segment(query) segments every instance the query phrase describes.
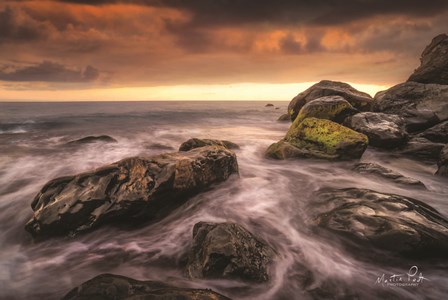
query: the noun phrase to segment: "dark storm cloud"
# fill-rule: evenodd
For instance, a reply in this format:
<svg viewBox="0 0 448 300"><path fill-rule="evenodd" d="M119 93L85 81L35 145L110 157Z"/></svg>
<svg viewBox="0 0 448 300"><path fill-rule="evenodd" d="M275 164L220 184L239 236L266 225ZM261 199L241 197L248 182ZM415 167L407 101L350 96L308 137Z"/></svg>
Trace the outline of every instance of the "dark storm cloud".
<svg viewBox="0 0 448 300"><path fill-rule="evenodd" d="M61 64L49 61L43 61L43 62L29 66L24 67L4 66L0 72L0 81L29 82L65 82L72 83L91 82L99 78L100 72L95 68L91 66L87 66L84 70L79 70L71 69Z"/></svg>
<svg viewBox="0 0 448 300"><path fill-rule="evenodd" d="M275 1L267 0L194 0L118 0L84 1L66 0L65 2L99 5L118 3L126 3L183 9L192 12L194 16L193 22L198 25L233 25L266 22L285 24L293 24L338 25L379 15L408 15L418 17L424 17L442 13L448 9L448 0L429 0L425 1L417 0L328 0L279 0Z"/></svg>
<svg viewBox="0 0 448 300"><path fill-rule="evenodd" d="M6 7L2 10L0 10L0 44L5 42L16 41L30 41L38 39L44 36L41 28L37 26L33 23L28 21L19 21L19 17L16 11L15 11L9 7Z"/></svg>

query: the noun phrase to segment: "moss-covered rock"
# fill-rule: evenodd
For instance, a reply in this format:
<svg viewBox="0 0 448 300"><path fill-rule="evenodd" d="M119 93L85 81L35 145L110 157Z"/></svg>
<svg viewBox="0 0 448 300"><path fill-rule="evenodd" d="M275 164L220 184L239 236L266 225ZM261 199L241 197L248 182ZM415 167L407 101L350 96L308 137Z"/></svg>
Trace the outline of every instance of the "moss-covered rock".
<svg viewBox="0 0 448 300"><path fill-rule="evenodd" d="M269 146L265 154L267 158L277 159L281 160L291 158L310 158L329 159L329 160L333 159L337 159L337 155L331 155L321 152L314 151L306 149L302 149L292 145L288 142L282 140Z"/></svg>
<svg viewBox="0 0 448 300"><path fill-rule="evenodd" d="M320 152L338 159L349 159L360 158L367 147L368 143L368 139L366 135L362 134L329 120L313 118L307 118L297 125L294 122L291 126L285 138L285 140L295 147L315 152Z"/></svg>
<svg viewBox="0 0 448 300"><path fill-rule="evenodd" d="M313 117L321 119L327 119L338 123L342 123L345 119L347 117L355 114L359 111L352 106L349 102L340 96L329 96L323 97L310 101L301 108L297 117L294 121L297 125L302 122L305 118Z"/></svg>

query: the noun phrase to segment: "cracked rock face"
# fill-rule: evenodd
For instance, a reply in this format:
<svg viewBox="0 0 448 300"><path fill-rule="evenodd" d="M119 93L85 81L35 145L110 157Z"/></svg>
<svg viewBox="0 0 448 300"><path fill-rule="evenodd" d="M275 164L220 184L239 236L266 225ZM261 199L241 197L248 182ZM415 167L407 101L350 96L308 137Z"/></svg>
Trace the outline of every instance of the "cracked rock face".
<svg viewBox="0 0 448 300"><path fill-rule="evenodd" d="M109 223L117 221L145 221L160 218L186 201L188 197L202 191L213 184L225 181L231 174L239 172L236 157L233 152L223 147L210 146L196 149L186 152L164 154L152 157L138 157L128 158L107 166L86 173L54 179L46 184L33 200L32 207L34 214L32 218L26 225L26 230L34 236L42 236L68 234L75 234L79 232L90 230L104 223Z"/></svg>
<svg viewBox="0 0 448 300"><path fill-rule="evenodd" d="M302 107L307 103L318 98L326 96L340 96L346 100L355 108L361 111L366 111L370 110L373 101L372 97L368 94L357 90L348 84L342 82L323 80L299 94L293 98L288 107L288 112L291 117L291 120L294 121Z"/></svg>
<svg viewBox="0 0 448 300"><path fill-rule="evenodd" d="M208 146L220 146L224 147L228 149L239 149L240 147L236 144L232 142L224 140L204 139L192 138L181 144L179 151L188 151L196 148Z"/></svg>
<svg viewBox="0 0 448 300"><path fill-rule="evenodd" d="M101 274L85 282L78 287L74 288L66 295L61 300L90 300L88 299L102 300L123 299L121 300L142 299L161 299L206 300L230 300L230 299L211 290L207 289L201 289L181 288L155 281L141 281L123 276L110 274Z"/></svg>
<svg viewBox="0 0 448 300"><path fill-rule="evenodd" d="M424 184L420 181L413 178L407 177L395 171L374 163L358 163L354 166L353 170L359 173L364 174L370 174L378 176L391 181L397 184L411 186L420 187L425 188Z"/></svg>
<svg viewBox="0 0 448 300"><path fill-rule="evenodd" d="M409 78L408 81L413 81L423 83L432 83L448 85L448 37L446 34L442 34L435 37L432 41L424 50L421 56L421 64L414 72Z"/></svg>
<svg viewBox="0 0 448 300"><path fill-rule="evenodd" d="M230 223L211 223L201 222L194 225L193 233L193 244L188 257L188 263L186 269L187 275L192 278L206 278L237 279L245 281L260 282L264 282L269 280L269 266L274 256L274 251L271 247L238 224Z"/></svg>
<svg viewBox="0 0 448 300"><path fill-rule="evenodd" d="M406 143L408 139L408 135L404 127L404 122L402 118L397 115L392 115L381 113L365 112L354 115L348 118L344 124L348 127L358 132L365 134L369 139L369 145L382 148L394 148L402 145Z"/></svg>
<svg viewBox="0 0 448 300"><path fill-rule="evenodd" d="M374 107L374 111L389 114L395 114L400 116L404 119L405 127L408 132L412 132L424 130L448 119L448 85L430 84L426 84L414 82L406 82L397 85L387 90L379 92L375 95Z"/></svg>
<svg viewBox="0 0 448 300"><path fill-rule="evenodd" d="M323 189L318 192L313 207L318 212L315 219L316 225L327 232L337 235L349 249L369 249L368 253L372 255L371 248L399 256L417 259L424 259L438 257L446 257L448 250L448 220L430 206L420 201L399 195L387 194L365 189L350 188L346 189Z"/></svg>

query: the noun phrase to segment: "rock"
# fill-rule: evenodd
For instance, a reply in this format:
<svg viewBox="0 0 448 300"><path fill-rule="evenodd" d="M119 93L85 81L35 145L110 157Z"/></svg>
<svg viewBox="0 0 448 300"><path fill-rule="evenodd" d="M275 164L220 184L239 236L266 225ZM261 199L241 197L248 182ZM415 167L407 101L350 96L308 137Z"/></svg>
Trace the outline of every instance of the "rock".
<svg viewBox="0 0 448 300"><path fill-rule="evenodd" d="M266 151L265 156L269 158L282 160L292 158L311 158L326 159L330 160L337 159L337 156L324 153L325 152L315 151L309 150L296 147L289 143L283 140L278 142L270 145Z"/></svg>
<svg viewBox="0 0 448 300"><path fill-rule="evenodd" d="M423 83L432 83L448 85L448 36L445 34L440 34L434 38L430 44L425 48L421 56L421 64L414 72L409 78L408 81L413 81Z"/></svg>
<svg viewBox="0 0 448 300"><path fill-rule="evenodd" d="M353 170L359 173L364 174L372 174L392 181L395 183L410 186L425 187L421 181L405 176L395 171L374 163L358 163L354 166Z"/></svg>
<svg viewBox="0 0 448 300"><path fill-rule="evenodd" d="M318 98L307 103L300 109L299 113L295 119L294 123L298 124L308 117L312 117L320 119L325 119L333 121L337 123L342 123L347 117L355 114L359 112L358 110L354 109L352 105L348 101L343 98L339 96L329 96L325 97Z"/></svg>
<svg viewBox="0 0 448 300"><path fill-rule="evenodd" d="M264 106L266 107L273 107L274 105L270 103L269 103Z"/></svg>
<svg viewBox="0 0 448 300"><path fill-rule="evenodd" d="M424 138L416 137L410 140L403 148L399 150L399 153L416 158L432 161L436 161L439 157L439 155L444 145L443 143L435 143L428 140Z"/></svg>
<svg viewBox="0 0 448 300"><path fill-rule="evenodd" d="M289 122L291 120L289 114L284 114L280 116L280 117L276 120L280 122L284 122L288 121Z"/></svg>
<svg viewBox="0 0 448 300"><path fill-rule="evenodd" d="M192 278L227 279L235 279L254 282L265 282L269 280L269 268L274 256L274 250L264 242L241 226L233 223L210 223L200 222L194 225L193 234L193 244L188 256L188 261L186 269L187 275Z"/></svg>
<svg viewBox="0 0 448 300"><path fill-rule="evenodd" d="M448 247L448 220L430 206L420 201L399 195L381 193L366 189L349 188L347 189L325 189L318 192L315 204L319 212L315 220L318 227L340 237L347 247L357 249L362 248L362 251L353 251L357 254L365 253L370 256L374 255L373 249L388 252L393 255L416 259L420 259L442 257L447 259ZM388 255L382 255L381 258L388 259Z"/></svg>
<svg viewBox="0 0 448 300"><path fill-rule="evenodd" d="M285 140L291 145L304 151L309 152L314 158L341 159L356 159L360 158L367 147L368 143L368 138L363 134L359 133L332 121L323 119L311 118L307 118L299 124L293 123L287 133Z"/></svg>
<svg viewBox="0 0 448 300"><path fill-rule="evenodd" d="M440 154L440 156L438 162L438 169L436 173L436 175L447 177L448 177L448 145L445 145Z"/></svg>
<svg viewBox="0 0 448 300"><path fill-rule="evenodd" d="M44 236L64 234L74 234L92 229L105 223L125 221L132 225L137 222L158 219L186 201L188 197L206 189L212 185L226 180L231 174L238 173L238 167L235 154L226 148L215 146L208 146L181 153L171 153L150 157L138 157L128 158L107 166L86 173L54 179L46 184L33 200L32 207L34 214L32 218L26 225L26 230L34 236Z"/></svg>
<svg viewBox="0 0 448 300"><path fill-rule="evenodd" d="M113 143L117 143L117 140L109 136L105 135L100 135L102 136L89 136L79 139L67 142L66 145L71 146L77 145L81 145L93 143L98 142Z"/></svg>
<svg viewBox="0 0 448 300"><path fill-rule="evenodd" d="M408 140L408 135L404 127L404 120L397 115L369 112L363 112L347 118L344 125L356 131L367 135L369 139L369 145L382 148L394 148L405 144Z"/></svg>
<svg viewBox="0 0 448 300"><path fill-rule="evenodd" d="M390 114L396 114L404 118L406 129L409 132L413 132L426 129L448 119L448 85L426 84L411 82L406 82L397 85L385 91L378 92L375 96L374 111Z"/></svg>
<svg viewBox="0 0 448 300"><path fill-rule="evenodd" d="M181 144L179 151L189 151L189 150L201 147L208 146L220 146L224 147L228 149L239 149L240 147L236 144L232 142L224 140L204 139L192 138Z"/></svg>
<svg viewBox="0 0 448 300"><path fill-rule="evenodd" d="M358 91L347 83L325 80L323 80L312 86L292 99L288 107L288 112L291 117L291 120L294 121L302 107L307 103L318 98L326 96L341 96L357 109L363 111L369 111L373 100L371 96L366 93Z"/></svg>
<svg viewBox="0 0 448 300"><path fill-rule="evenodd" d="M228 300L230 299L213 291L208 289L201 289L181 288L160 282L154 281L141 281L123 276L110 274L101 274L81 284L80 286L73 289L66 295L61 300L86 300L90 299L101 300L107 300L118 299L122 300L141 299L159 299L206 300Z"/></svg>
<svg viewBox="0 0 448 300"><path fill-rule="evenodd" d="M448 143L448 121L445 121L430 128L419 134L417 136L425 138L433 142L440 143Z"/></svg>
<svg viewBox="0 0 448 300"><path fill-rule="evenodd" d="M163 144L159 143L151 143L146 146L147 149L164 150L174 150L174 148L168 145Z"/></svg>

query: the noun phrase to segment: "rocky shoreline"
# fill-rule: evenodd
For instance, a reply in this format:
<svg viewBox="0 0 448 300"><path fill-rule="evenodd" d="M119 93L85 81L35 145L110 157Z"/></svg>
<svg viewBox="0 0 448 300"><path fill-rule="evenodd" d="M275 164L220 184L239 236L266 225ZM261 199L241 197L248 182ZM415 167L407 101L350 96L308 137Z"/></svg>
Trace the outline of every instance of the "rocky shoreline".
<svg viewBox="0 0 448 300"><path fill-rule="evenodd" d="M422 54L421 65L408 80L372 97L344 83L326 80L321 81L295 97L288 106L287 116L283 114L278 120L292 122L284 138L268 147L265 160L312 159L353 162L352 171L362 176L374 176L397 185L422 189L428 188L420 181L403 175L386 166L358 161L369 146L392 154L438 165L438 169L434 176L448 177L448 60L439 56L448 53L448 36L440 35L435 38ZM187 203L190 197L207 190L220 188L219 184L240 173L235 151L240 147L229 141L193 138L183 143L177 152L148 157L131 157L89 172L54 179L43 186L32 202L33 215L24 228L37 240L50 239L55 236L71 236L88 233L102 226L146 224L160 221L178 207ZM423 201L399 195L348 186L344 189L326 188L315 191L310 209L314 213L306 225L317 235L336 237L340 242L356 259L363 260L367 257L387 255L387 263L394 264L394 258L405 259L429 264L436 259L446 261L448 250L448 219ZM192 229L191 248L187 249L183 274L189 279L233 280L258 284L269 283L277 252L273 245L237 223L221 223L199 222ZM71 290L63 299L230 299L211 290L184 288L161 282L143 281L111 274L101 274ZM317 300L322 295L314 285L311 289L312 271L304 269L299 273L306 278L299 286ZM67 143L73 145L98 142L116 142L114 138L103 136L89 137Z"/></svg>

